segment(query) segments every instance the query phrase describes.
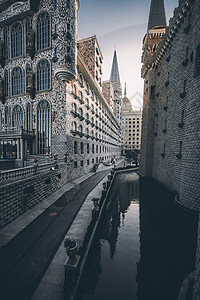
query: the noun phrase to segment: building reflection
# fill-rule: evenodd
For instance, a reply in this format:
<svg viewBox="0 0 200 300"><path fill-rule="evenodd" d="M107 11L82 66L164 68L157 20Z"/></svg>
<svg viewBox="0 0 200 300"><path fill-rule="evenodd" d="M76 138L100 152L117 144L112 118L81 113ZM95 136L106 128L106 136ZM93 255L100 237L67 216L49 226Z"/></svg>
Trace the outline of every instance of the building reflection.
<svg viewBox="0 0 200 300"><path fill-rule="evenodd" d="M137 265L138 297L139 300L177 300L180 288L184 279L194 268L197 232L193 232L197 225L198 219L196 215L192 215L178 207L174 203L174 195L170 192L165 190L153 181L143 179L140 183L140 244L140 260ZM193 298L187 298L188 300Z"/></svg>
<svg viewBox="0 0 200 300"><path fill-rule="evenodd" d="M102 219L94 242L89 255L87 264L78 296L77 300L83 299L83 294L91 295L95 295L95 291L101 275L102 271L101 261L102 251L102 243L108 243L109 247L110 258L113 259L116 253L117 249L117 244L119 233L119 229L124 224L127 212L132 201L138 201L139 195L139 184L138 175L134 173L128 173L126 174L119 174L115 179L110 196L110 200L107 211Z"/></svg>

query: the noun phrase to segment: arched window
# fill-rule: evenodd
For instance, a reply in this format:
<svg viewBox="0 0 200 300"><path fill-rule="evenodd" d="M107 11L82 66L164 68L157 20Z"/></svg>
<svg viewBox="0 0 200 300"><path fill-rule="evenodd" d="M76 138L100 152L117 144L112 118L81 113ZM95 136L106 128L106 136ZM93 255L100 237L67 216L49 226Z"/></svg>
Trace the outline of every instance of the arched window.
<svg viewBox="0 0 200 300"><path fill-rule="evenodd" d="M79 108L79 112L80 116L83 116L83 109L81 108Z"/></svg>
<svg viewBox="0 0 200 300"><path fill-rule="evenodd" d="M72 92L75 96L76 94L76 86L74 85L72 85Z"/></svg>
<svg viewBox="0 0 200 300"><path fill-rule="evenodd" d="M92 144L92 153L94 153L94 144Z"/></svg>
<svg viewBox="0 0 200 300"><path fill-rule="evenodd" d="M76 103L72 103L72 110L73 112L77 112L77 107Z"/></svg>
<svg viewBox="0 0 200 300"><path fill-rule="evenodd" d="M81 125L79 125L79 133L82 134L83 132L83 126Z"/></svg>
<svg viewBox="0 0 200 300"><path fill-rule="evenodd" d="M91 123L94 124L94 118L92 116L91 121Z"/></svg>
<svg viewBox="0 0 200 300"><path fill-rule="evenodd" d="M91 134L91 136L94 137L94 131L92 129Z"/></svg>
<svg viewBox="0 0 200 300"><path fill-rule="evenodd" d="M22 43L23 45L22 36L22 27L20 23L18 22L13 25L11 31L11 57L13 58L18 56L22 56Z"/></svg>
<svg viewBox="0 0 200 300"><path fill-rule="evenodd" d="M31 131L32 127L32 118L31 109L31 105L29 102L26 107L26 126L28 131Z"/></svg>
<svg viewBox="0 0 200 300"><path fill-rule="evenodd" d="M17 67L13 69L12 74L12 94L13 96L18 95L24 94L23 93L23 76L22 69L19 67Z"/></svg>
<svg viewBox="0 0 200 300"><path fill-rule="evenodd" d="M84 145L82 141L80 145L81 154L84 154Z"/></svg>
<svg viewBox="0 0 200 300"><path fill-rule="evenodd" d="M79 91L79 99L82 100L83 100L83 95L81 91Z"/></svg>
<svg viewBox="0 0 200 300"><path fill-rule="evenodd" d="M37 50L40 50L51 47L50 46L50 18L48 13L47 12L43 12L38 16L37 23Z"/></svg>
<svg viewBox="0 0 200 300"><path fill-rule="evenodd" d="M43 60L39 62L37 68L37 91L41 91L45 90L50 89L50 65L48 61L47 60Z"/></svg>
<svg viewBox="0 0 200 300"><path fill-rule="evenodd" d="M22 106L16 105L13 110L12 115L12 127L19 128L21 126L23 126L23 111L21 107Z"/></svg>
<svg viewBox="0 0 200 300"><path fill-rule="evenodd" d="M5 70L4 75L4 90L6 98L8 95L9 97L9 81L8 72L9 71Z"/></svg>
<svg viewBox="0 0 200 300"><path fill-rule="evenodd" d="M75 141L74 144L74 154L77 154L78 152L78 148L77 141Z"/></svg>
<svg viewBox="0 0 200 300"><path fill-rule="evenodd" d="M45 154L50 152L50 135L51 129L50 131L51 126L50 115L50 106L48 102L44 100L44 101L39 102L37 110L37 130L38 154Z"/></svg>
<svg viewBox="0 0 200 300"><path fill-rule="evenodd" d="M73 122L72 125L72 131L75 132L77 131L77 126L76 122Z"/></svg>
<svg viewBox="0 0 200 300"><path fill-rule="evenodd" d="M86 135L89 135L89 130L90 129L86 128Z"/></svg>
<svg viewBox="0 0 200 300"><path fill-rule="evenodd" d="M91 152L90 151L89 143L87 143L87 153Z"/></svg>
<svg viewBox="0 0 200 300"><path fill-rule="evenodd" d="M9 124L9 111L8 106L5 106L5 121L4 122L5 126L8 126Z"/></svg>
<svg viewBox="0 0 200 300"><path fill-rule="evenodd" d="M89 119L89 115L90 114L86 113L86 118L87 122Z"/></svg>
<svg viewBox="0 0 200 300"><path fill-rule="evenodd" d="M3 33L3 43L4 41L3 46L3 54L6 60L7 59L9 58L9 54L8 41L8 28L6 28L8 27L4 28Z"/></svg>

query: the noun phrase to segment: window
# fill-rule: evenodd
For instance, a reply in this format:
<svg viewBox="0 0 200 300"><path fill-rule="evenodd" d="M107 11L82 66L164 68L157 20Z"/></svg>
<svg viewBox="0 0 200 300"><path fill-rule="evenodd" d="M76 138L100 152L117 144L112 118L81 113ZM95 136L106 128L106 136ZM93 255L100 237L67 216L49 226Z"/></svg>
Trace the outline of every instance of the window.
<svg viewBox="0 0 200 300"><path fill-rule="evenodd" d="M11 31L11 56L12 58L20 56L22 56L22 42L23 44L22 37L22 27L20 23L18 22L13 25Z"/></svg>
<svg viewBox="0 0 200 300"><path fill-rule="evenodd" d="M78 152L78 148L77 141L75 141L74 144L74 154L77 154Z"/></svg>
<svg viewBox="0 0 200 300"><path fill-rule="evenodd" d="M73 112L77 112L77 107L76 103L72 103L72 110Z"/></svg>
<svg viewBox="0 0 200 300"><path fill-rule="evenodd" d="M24 94L23 93L23 78L22 69L19 67L17 67L13 69L12 74L12 94L13 96L18 95Z"/></svg>
<svg viewBox="0 0 200 300"><path fill-rule="evenodd" d="M48 102L44 100L44 101L39 102L37 112L37 134L38 150L38 154L45 154L50 152L50 130L51 126L50 111L50 106Z"/></svg>
<svg viewBox="0 0 200 300"><path fill-rule="evenodd" d="M96 153L98 153L98 145L96 145Z"/></svg>
<svg viewBox="0 0 200 300"><path fill-rule="evenodd" d="M38 16L37 23L37 50L42 50L50 47L50 18L48 13L47 12L43 12Z"/></svg>
<svg viewBox="0 0 200 300"><path fill-rule="evenodd" d="M92 144L92 153L94 153L94 144Z"/></svg>
<svg viewBox="0 0 200 300"><path fill-rule="evenodd" d="M77 161L74 161L74 168L77 168Z"/></svg>
<svg viewBox="0 0 200 300"><path fill-rule="evenodd" d="M83 109L81 108L79 108L79 113L82 118L83 115Z"/></svg>
<svg viewBox="0 0 200 300"><path fill-rule="evenodd" d="M88 158L87 163L88 166L90 163Z"/></svg>
<svg viewBox="0 0 200 300"><path fill-rule="evenodd" d="M155 97L155 86L151 86L151 91L150 98L152 101Z"/></svg>
<svg viewBox="0 0 200 300"><path fill-rule="evenodd" d="M32 121L31 123L32 118L31 109L31 105L29 102L26 107L26 127L28 131L31 131L32 127Z"/></svg>
<svg viewBox="0 0 200 300"><path fill-rule="evenodd" d="M42 60L38 63L37 70L37 91L41 91L50 89L50 65L48 61L46 60Z"/></svg>
<svg viewBox="0 0 200 300"><path fill-rule="evenodd" d="M18 128L21 126L23 126L23 112L21 106L17 105L16 105L13 110L12 115L12 126Z"/></svg>
<svg viewBox="0 0 200 300"><path fill-rule="evenodd" d="M79 125L79 133L82 134L83 132L83 126L81 125Z"/></svg>
<svg viewBox="0 0 200 300"><path fill-rule="evenodd" d="M27 18L25 21L26 36L26 47L28 44L28 37L27 39L28 34L31 29L31 22L30 18ZM29 53L27 51L26 49L26 53Z"/></svg>
<svg viewBox="0 0 200 300"><path fill-rule="evenodd" d="M66 2L67 8L68 9L70 9L70 0L66 0L67 4Z"/></svg>
<svg viewBox="0 0 200 300"><path fill-rule="evenodd" d="M80 145L81 154L84 154L84 145L82 141Z"/></svg>
<svg viewBox="0 0 200 300"><path fill-rule="evenodd" d="M90 151L89 143L87 143L87 153L91 152Z"/></svg>
<svg viewBox="0 0 200 300"><path fill-rule="evenodd" d="M73 122L72 125L72 131L75 132L77 131L77 126L76 122Z"/></svg>
<svg viewBox="0 0 200 300"><path fill-rule="evenodd" d="M84 165L84 161L82 161L84 160L80 161L80 165L83 166Z"/></svg>

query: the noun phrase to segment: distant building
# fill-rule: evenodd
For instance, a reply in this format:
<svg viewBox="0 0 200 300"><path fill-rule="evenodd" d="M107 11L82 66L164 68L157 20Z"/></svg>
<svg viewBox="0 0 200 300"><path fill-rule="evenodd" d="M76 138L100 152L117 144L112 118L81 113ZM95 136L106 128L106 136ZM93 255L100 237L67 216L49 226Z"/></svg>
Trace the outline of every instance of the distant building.
<svg viewBox="0 0 200 300"><path fill-rule="evenodd" d="M142 76L144 80L144 95L143 118L140 169L140 173L145 176L152 177L167 188L169 188L177 194L176 203L181 207L191 212L198 214L200 207L200 186L199 182L200 176L199 169L200 171L200 124L199 120L200 116L199 102L200 86L200 13L200 2L191 0L179 0L179 5L174 11L174 15L169 22L169 28L166 24L163 0L152 0L149 20L148 29L143 41L142 70ZM200 290L200 231L199 231L195 273L194 295L192 299L199 300ZM198 229L194 227L194 232Z"/></svg>
<svg viewBox="0 0 200 300"><path fill-rule="evenodd" d="M126 85L125 88L124 96L122 99L122 126L121 124L122 132L122 145L121 147L122 151L122 155L125 155L127 152L135 149L140 150L141 136L142 117L142 113L141 109L139 110L133 110L132 107L130 100L127 98L126 91Z"/></svg>
<svg viewBox="0 0 200 300"><path fill-rule="evenodd" d="M55 1L28 1L18 2L13 0L0 2L0 145L0 160L15 160L15 166L31 163L27 160L37 155L39 159L48 155L57 153L59 158L67 156L69 175L74 178L91 170L95 164L103 160L109 160L114 156L119 157L121 150L119 119L118 109L114 109L116 113L114 116L112 101L118 102L116 95L110 97L110 102L102 94L102 69L103 57L95 35L77 42L77 14L79 7L79 0Z"/></svg>

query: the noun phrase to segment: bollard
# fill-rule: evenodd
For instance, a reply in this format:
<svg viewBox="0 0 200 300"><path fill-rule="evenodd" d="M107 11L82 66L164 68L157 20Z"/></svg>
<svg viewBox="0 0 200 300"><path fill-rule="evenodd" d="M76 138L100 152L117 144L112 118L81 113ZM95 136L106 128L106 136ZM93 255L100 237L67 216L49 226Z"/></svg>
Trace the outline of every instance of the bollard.
<svg viewBox="0 0 200 300"><path fill-rule="evenodd" d="M96 221L98 219L99 213L99 205L98 207L99 198L93 198L92 201L93 201L92 216L92 221Z"/></svg>
<svg viewBox="0 0 200 300"><path fill-rule="evenodd" d="M66 252L68 256L68 258L66 262L65 263L65 277L66 285L67 285L69 289L71 289L75 287L76 283L79 273L78 265L80 258L81 257L77 255L78 251L78 243L74 240L69 239L71 238L66 238L64 242L64 247L66 248Z"/></svg>

